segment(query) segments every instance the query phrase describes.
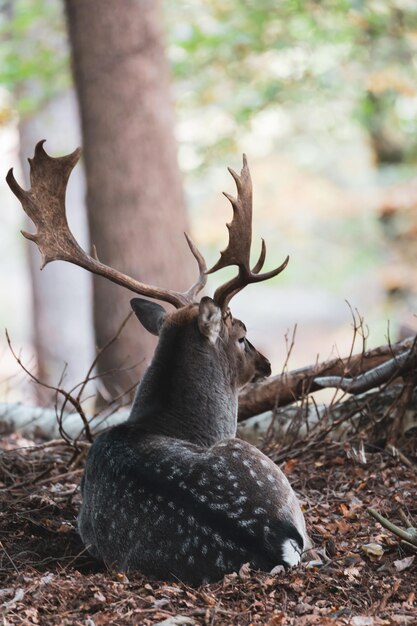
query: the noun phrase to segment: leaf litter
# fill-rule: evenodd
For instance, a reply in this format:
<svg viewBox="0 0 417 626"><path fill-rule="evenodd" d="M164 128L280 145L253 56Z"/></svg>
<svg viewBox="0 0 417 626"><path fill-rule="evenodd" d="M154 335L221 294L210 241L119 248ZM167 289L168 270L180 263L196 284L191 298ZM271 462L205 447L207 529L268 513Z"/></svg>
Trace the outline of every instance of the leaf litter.
<svg viewBox="0 0 417 626"><path fill-rule="evenodd" d="M417 549L396 537L368 515L367 509L373 507L399 526L405 516L417 525L417 470L382 449L367 450L367 464L351 458L343 444L324 442L282 465L300 497L316 551L299 567L285 571L279 566L271 573L252 572L247 565L216 583L193 588L178 581L152 581L136 573L123 574L108 570L89 556L76 532L76 518L80 502L79 485L87 447L77 452L62 440L18 449L18 433L3 438L0 447L0 610L3 626L27 624L70 626L132 625L145 626L184 624L215 626L331 626L388 626L417 624Z"/></svg>

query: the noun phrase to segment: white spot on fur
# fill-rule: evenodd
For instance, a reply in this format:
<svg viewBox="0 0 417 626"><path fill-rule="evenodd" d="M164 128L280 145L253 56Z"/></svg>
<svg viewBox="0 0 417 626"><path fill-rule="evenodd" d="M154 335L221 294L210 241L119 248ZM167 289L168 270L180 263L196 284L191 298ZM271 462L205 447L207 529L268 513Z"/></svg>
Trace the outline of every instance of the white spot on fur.
<svg viewBox="0 0 417 626"><path fill-rule="evenodd" d="M266 512L266 510L262 507L258 507L254 509L254 513L257 514L265 514Z"/></svg>
<svg viewBox="0 0 417 626"><path fill-rule="evenodd" d="M216 562L216 566L220 568L224 568L224 563L223 554L220 552L217 557Z"/></svg>
<svg viewBox="0 0 417 626"><path fill-rule="evenodd" d="M213 510L218 510L222 511L223 510L227 510L228 507L227 504L223 503L209 503L209 508Z"/></svg>
<svg viewBox="0 0 417 626"><path fill-rule="evenodd" d="M257 522L254 520L239 520L238 524L242 527L247 528L251 525Z"/></svg>

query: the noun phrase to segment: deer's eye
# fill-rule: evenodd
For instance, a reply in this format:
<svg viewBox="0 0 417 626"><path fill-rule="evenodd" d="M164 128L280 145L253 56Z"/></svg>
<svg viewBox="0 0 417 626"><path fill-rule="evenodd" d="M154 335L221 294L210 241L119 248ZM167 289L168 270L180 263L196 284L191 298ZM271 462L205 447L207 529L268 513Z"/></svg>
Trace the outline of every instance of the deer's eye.
<svg viewBox="0 0 417 626"><path fill-rule="evenodd" d="M240 347L244 347L245 343L245 337L242 337L238 339L238 343L242 346Z"/></svg>

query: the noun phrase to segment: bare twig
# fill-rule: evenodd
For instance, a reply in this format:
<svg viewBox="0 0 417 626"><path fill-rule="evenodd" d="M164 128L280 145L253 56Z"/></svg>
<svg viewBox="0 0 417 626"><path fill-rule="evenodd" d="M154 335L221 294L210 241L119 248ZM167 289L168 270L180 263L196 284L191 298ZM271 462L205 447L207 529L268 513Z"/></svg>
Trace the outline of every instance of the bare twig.
<svg viewBox="0 0 417 626"><path fill-rule="evenodd" d="M91 379L93 370L96 366L98 361L104 352L109 348L117 341L133 313L132 310L126 317L121 324L119 328L110 340L103 346L99 349L88 370L83 382L81 384L77 396L77 400L80 402L86 386Z"/></svg>
<svg viewBox="0 0 417 626"><path fill-rule="evenodd" d="M87 418L80 402L65 390L61 387L56 387L46 383L35 376L23 363L20 357L14 352L8 332L6 329L6 337L9 348L16 361L19 365L31 379L32 381L41 386L48 389L53 390L62 395L67 402L71 404L80 417L84 425L87 440L92 443L93 439ZM63 437L71 446L72 444L71 440L67 437Z"/></svg>

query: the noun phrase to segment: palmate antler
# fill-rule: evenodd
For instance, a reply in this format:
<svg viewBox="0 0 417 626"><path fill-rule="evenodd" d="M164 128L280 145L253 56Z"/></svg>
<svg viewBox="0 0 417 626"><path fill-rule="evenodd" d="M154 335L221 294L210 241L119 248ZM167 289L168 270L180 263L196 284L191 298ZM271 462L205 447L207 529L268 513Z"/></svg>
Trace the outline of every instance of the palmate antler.
<svg viewBox="0 0 417 626"><path fill-rule="evenodd" d="M96 256L91 256L84 252L75 239L68 225L65 206L65 196L68 179L82 152L78 148L71 154L56 158L49 156L43 148L44 141L40 141L36 146L33 159L29 159L31 188L27 191L21 188L14 176L12 168L7 174L6 181L13 192L20 201L24 210L37 227L37 232L34 234L22 231L23 236L37 244L43 259L42 267L53 260L62 260L75 264L104 277L140 295L170 303L178 309L194 302L198 293L202 290L206 282L206 264L203 257L194 245L189 236L185 234L189 247L199 266L199 277L193 286L185 293L163 289L142 283L100 262Z"/></svg>
<svg viewBox="0 0 417 626"><path fill-rule="evenodd" d="M104 277L140 295L167 302L178 308L194 303L198 294L206 284L207 274L231 265L237 265L239 269L238 275L216 289L213 299L227 316L228 305L232 297L249 284L266 280L275 276L284 270L288 262L289 257L276 269L260 274L267 254L264 239L258 263L250 270L250 255L252 232L252 186L250 174L245 154L243 158L243 166L240 176L229 168L237 187L237 199L225 193L233 207L234 215L231 223L227 225L229 232L229 244L221 254L219 261L208 271L204 259L187 234L185 236L190 249L198 264L199 274L197 281L184 293L160 288L142 283L99 261L96 254L90 256L80 247L69 228L66 215L65 200L66 189L69 177L80 156L80 148L66 156L55 158L48 155L43 146L44 140L36 144L34 157L29 159L31 188L27 191L21 188L14 177L12 168L5 178L10 188L20 201L24 210L38 228L35 234L22 231L23 236L37 244L43 259L42 267L53 260L62 260L72 263Z"/></svg>
<svg viewBox="0 0 417 626"><path fill-rule="evenodd" d="M287 265L289 260L288 256L282 264L274 270L260 274L266 255L266 246L263 238L260 257L251 271L250 266L250 255L252 235L252 183L246 155L243 155L243 166L239 176L232 168L228 168L235 181L237 189L237 199L225 192L224 194L232 204L233 210L233 218L231 223L226 225L229 231L229 242L227 248L221 252L219 261L206 273L211 273L228 266L236 265L239 269L238 275L216 289L213 299L221 308L225 315L228 310L228 304L233 297L246 286L250 284L267 280L281 273Z"/></svg>

